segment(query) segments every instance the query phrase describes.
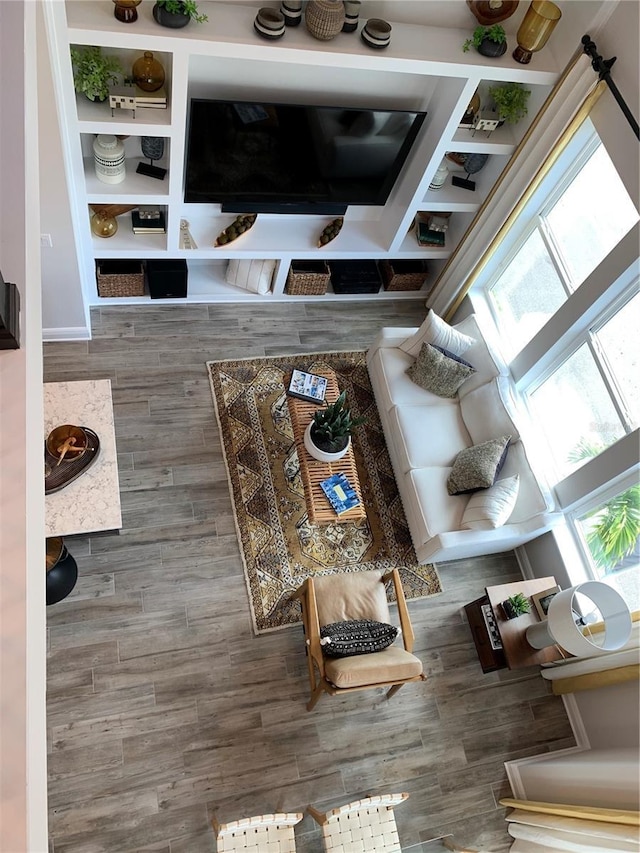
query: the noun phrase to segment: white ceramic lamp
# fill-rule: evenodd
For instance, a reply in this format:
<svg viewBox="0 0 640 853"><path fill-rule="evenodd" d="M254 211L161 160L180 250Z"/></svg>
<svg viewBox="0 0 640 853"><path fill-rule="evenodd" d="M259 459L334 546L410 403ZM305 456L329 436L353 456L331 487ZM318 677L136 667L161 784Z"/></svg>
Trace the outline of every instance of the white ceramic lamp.
<svg viewBox="0 0 640 853"><path fill-rule="evenodd" d="M526 632L526 640L533 648L540 649L556 644L571 654L580 657L588 657L621 648L629 639L632 628L631 614L628 607L620 594L607 584L597 581L588 581L563 591L554 596L549 605L547 619L530 626ZM604 625L604 630L592 636L583 634L581 626L575 623L581 609L577 598L578 594L590 600L600 613L600 618Z"/></svg>

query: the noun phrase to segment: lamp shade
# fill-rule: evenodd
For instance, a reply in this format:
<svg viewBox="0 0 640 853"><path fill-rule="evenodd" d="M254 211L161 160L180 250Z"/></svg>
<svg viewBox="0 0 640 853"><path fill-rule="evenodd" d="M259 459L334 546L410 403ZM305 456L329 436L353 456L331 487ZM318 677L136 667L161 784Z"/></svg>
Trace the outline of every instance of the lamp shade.
<svg viewBox="0 0 640 853"><path fill-rule="evenodd" d="M526 638L529 644L538 649L555 644L577 657L588 657L621 648L628 640L631 634L632 624L630 611L621 595L606 583L595 581L588 581L558 593L551 601L548 609L547 620L534 624L527 629ZM580 601L582 596L589 600L599 612L604 631L585 635L576 620L582 608Z"/></svg>
<svg viewBox="0 0 640 853"><path fill-rule="evenodd" d="M518 30L516 38L518 46L513 53L513 58L522 64L529 64L533 53L543 48L561 16L561 10L551 0L532 0L532 1Z"/></svg>

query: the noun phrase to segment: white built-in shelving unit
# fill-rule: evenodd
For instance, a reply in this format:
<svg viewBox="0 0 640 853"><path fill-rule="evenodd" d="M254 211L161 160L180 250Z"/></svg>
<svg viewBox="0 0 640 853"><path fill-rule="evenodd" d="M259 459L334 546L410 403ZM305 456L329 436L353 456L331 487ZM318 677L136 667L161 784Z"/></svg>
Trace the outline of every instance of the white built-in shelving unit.
<svg viewBox="0 0 640 853"><path fill-rule="evenodd" d="M369 49L356 33L342 33L328 42L314 39L303 25L287 29L284 37L276 42L262 40L252 28L257 7L203 1L198 4L210 20L173 31L160 26L152 19L153 0L142 0L135 24L123 24L114 19L112 0L44 0L50 46L84 297L88 305L148 302L149 297L106 299L97 296L95 259L186 258L189 272L188 300L199 302L233 302L285 300L423 299L498 178L559 75L552 53L542 51L529 66L518 65L508 53L498 59L488 59L475 52L463 53L461 47L469 31L393 23L391 46L382 51ZM382 109L426 110L427 118L385 207L349 207L339 237L319 250L315 244L330 216L260 215L254 227L234 243L215 249L215 237L235 218L215 205L183 203L183 172L188 105L192 96ZM167 77L168 109L112 113L108 104L95 104L74 92L69 45L100 45L105 53L117 55L127 70L144 51L150 50L162 61ZM428 259L430 275L422 291L387 292L371 295L288 296L283 291L291 259ZM531 90L528 116L515 126L506 125L489 134L459 128L462 115L477 89L483 97L492 82L521 81ZM117 234L106 240L90 234L89 204L157 204L167 210L167 235L133 235L123 215ZM428 186L445 153L453 151L491 154L486 167L475 175L475 193L447 184L436 192ZM257 296L224 283L225 265L230 258L272 258L277 261L271 294ZM125 136L127 179L115 186L96 180L91 153L92 138L100 132ZM411 224L420 212L452 212L445 248L420 248ZM165 137L164 182L135 173L141 157L139 138L146 135ZM179 249L180 219L188 219L198 250Z"/></svg>

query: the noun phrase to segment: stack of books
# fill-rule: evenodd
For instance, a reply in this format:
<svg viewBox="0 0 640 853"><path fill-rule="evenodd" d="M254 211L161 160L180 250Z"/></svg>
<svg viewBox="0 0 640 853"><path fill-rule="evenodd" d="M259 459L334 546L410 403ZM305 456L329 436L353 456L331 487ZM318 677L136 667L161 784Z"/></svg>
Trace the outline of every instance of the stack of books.
<svg viewBox="0 0 640 853"><path fill-rule="evenodd" d="M132 220L132 229L134 234L159 234L166 233L166 220L164 211L157 208L140 208L131 212Z"/></svg>
<svg viewBox="0 0 640 853"><path fill-rule="evenodd" d="M153 92L148 92L141 89L135 85L135 104L136 108L153 109L167 109L167 95L164 86Z"/></svg>
<svg viewBox="0 0 640 853"><path fill-rule="evenodd" d="M354 507L358 506L360 502L357 494L344 473L338 473L332 475L328 478L320 483L320 486L327 497L336 514L340 515Z"/></svg>

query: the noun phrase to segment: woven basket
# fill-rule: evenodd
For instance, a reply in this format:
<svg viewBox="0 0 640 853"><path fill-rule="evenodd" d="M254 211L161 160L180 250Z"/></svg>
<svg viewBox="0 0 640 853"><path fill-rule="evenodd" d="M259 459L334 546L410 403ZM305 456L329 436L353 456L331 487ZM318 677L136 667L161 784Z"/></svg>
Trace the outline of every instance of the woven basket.
<svg viewBox="0 0 640 853"><path fill-rule="evenodd" d="M292 261L289 270L284 290L287 295L325 295L330 279L330 273L328 265L325 261Z"/></svg>
<svg viewBox="0 0 640 853"><path fill-rule="evenodd" d="M342 0L309 0L305 13L305 21L307 29L314 38L321 40L330 40L340 33L345 20L345 12Z"/></svg>
<svg viewBox="0 0 640 853"><path fill-rule="evenodd" d="M128 297L144 295L144 267L142 261L97 261L96 276L98 293L99 297Z"/></svg>
<svg viewBox="0 0 640 853"><path fill-rule="evenodd" d="M384 287L388 291L411 291L421 289L428 276L428 264L422 260L408 260L392 261L382 260L380 264Z"/></svg>

